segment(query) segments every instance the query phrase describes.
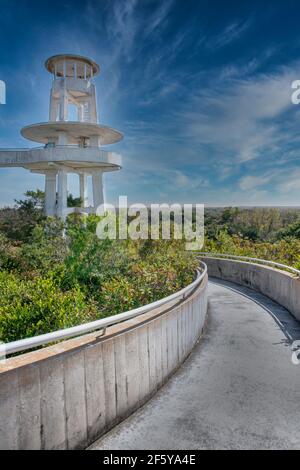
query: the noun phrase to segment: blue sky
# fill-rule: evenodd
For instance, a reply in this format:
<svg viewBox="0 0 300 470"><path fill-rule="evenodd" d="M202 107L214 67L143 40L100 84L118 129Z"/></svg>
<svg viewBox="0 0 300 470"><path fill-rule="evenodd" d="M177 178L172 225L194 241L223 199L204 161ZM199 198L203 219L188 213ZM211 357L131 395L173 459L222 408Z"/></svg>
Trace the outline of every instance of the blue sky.
<svg viewBox="0 0 300 470"><path fill-rule="evenodd" d="M7 105L0 105L0 147L24 147L33 145L20 136L19 129L28 124L47 120L51 77L44 67L45 58L58 53L75 53L93 57L101 65L101 74L97 78L99 122L120 129L126 138L112 148L123 155L123 167L121 171L104 175L108 202L116 202L118 195L127 195L131 202L189 202L215 205L299 205L300 173L300 107L291 103L291 82L300 78L300 34L297 2L169 0L112 0L70 1L0 0L0 78L7 83ZM43 178L21 169L0 169L0 204L11 204L27 190L43 186ZM75 194L78 189L75 178L70 178L70 190Z"/></svg>

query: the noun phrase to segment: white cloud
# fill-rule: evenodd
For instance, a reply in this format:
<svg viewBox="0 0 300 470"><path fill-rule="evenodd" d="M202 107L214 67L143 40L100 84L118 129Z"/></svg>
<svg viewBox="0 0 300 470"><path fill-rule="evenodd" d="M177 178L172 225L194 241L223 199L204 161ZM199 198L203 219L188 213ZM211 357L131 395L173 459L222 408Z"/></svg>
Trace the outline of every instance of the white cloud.
<svg viewBox="0 0 300 470"><path fill-rule="evenodd" d="M246 162L260 157L292 140L295 133L292 124L296 120L291 112L290 119L291 126L287 128L278 118L285 112L295 110L291 104L291 83L294 77L300 76L300 67L298 63L294 68L284 68L272 75L260 75L250 80L234 79L225 82L219 81L216 76L207 88L200 91L195 90L192 96L177 114L177 125L180 120L184 128L184 133L187 139L197 144L211 145L214 155L227 155L227 160L239 163Z"/></svg>
<svg viewBox="0 0 300 470"><path fill-rule="evenodd" d="M279 181L278 187L279 191L283 193L289 193L294 192L298 197L298 201L300 198L299 199L300 187L300 169L295 169L295 170L287 172L285 172L284 176L280 182Z"/></svg>
<svg viewBox="0 0 300 470"><path fill-rule="evenodd" d="M300 184L300 169L296 166L289 168L284 167L282 168L278 167L269 172L265 172L259 175L248 175L241 178L238 182L239 188L248 196L257 198L258 194L262 195L266 192L269 196L271 195L279 200L282 200L294 198L294 203L299 200Z"/></svg>
<svg viewBox="0 0 300 470"><path fill-rule="evenodd" d="M209 186L209 181L205 178L198 174L188 175L187 174L183 172L178 170L175 170L170 173L174 176L174 180L172 176L171 183L172 184L174 184L177 188L184 189L189 189L190 191L194 191Z"/></svg>
<svg viewBox="0 0 300 470"><path fill-rule="evenodd" d="M254 189L260 186L262 186L266 184L270 181L271 177L272 176L259 177L261 176L255 176L247 175L249 176L242 177L239 182L239 188L245 191Z"/></svg>

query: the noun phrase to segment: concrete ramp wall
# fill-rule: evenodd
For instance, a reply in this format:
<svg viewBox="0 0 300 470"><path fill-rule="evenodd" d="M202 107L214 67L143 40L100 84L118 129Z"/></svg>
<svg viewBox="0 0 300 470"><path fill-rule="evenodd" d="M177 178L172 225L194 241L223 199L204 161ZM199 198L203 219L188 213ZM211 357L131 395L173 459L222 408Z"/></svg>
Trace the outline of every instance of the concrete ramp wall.
<svg viewBox="0 0 300 470"><path fill-rule="evenodd" d="M300 279L294 275L288 273L268 266L241 261L220 258L202 257L203 261L207 264L209 276L231 281L241 285L246 286L264 294L289 310L296 319L300 320Z"/></svg>
<svg viewBox="0 0 300 470"><path fill-rule="evenodd" d="M183 301L174 303L109 328L103 337L93 333L33 352L12 358L0 364L0 449L81 449L87 446L141 406L162 386L186 358L194 346L202 332L207 310L207 275L197 289Z"/></svg>

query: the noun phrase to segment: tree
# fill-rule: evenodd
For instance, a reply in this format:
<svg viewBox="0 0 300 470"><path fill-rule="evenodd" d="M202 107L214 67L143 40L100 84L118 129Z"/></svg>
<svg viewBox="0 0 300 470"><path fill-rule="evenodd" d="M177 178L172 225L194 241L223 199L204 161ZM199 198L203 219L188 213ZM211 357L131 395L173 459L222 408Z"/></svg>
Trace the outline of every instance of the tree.
<svg viewBox="0 0 300 470"><path fill-rule="evenodd" d="M35 190L37 191L30 190L26 191L24 195L25 195L26 199L24 200L15 200L16 204L19 209L27 211L42 210L44 207L45 196L45 192L39 189Z"/></svg>
<svg viewBox="0 0 300 470"><path fill-rule="evenodd" d="M0 231L5 234L6 237L17 242L26 242L30 240L34 228L44 220L43 208L44 194L40 189L35 191L27 191L25 194L25 199L19 200L15 200L16 204L14 208L10 208L8 207L0 210Z"/></svg>
<svg viewBox="0 0 300 470"><path fill-rule="evenodd" d="M297 222L293 224L292 224L281 230L277 233L277 238L280 239L293 238L300 239L300 221Z"/></svg>
<svg viewBox="0 0 300 470"><path fill-rule="evenodd" d="M82 201L80 197L75 197L70 193L69 192L67 199L67 206L70 207L80 207L82 203Z"/></svg>

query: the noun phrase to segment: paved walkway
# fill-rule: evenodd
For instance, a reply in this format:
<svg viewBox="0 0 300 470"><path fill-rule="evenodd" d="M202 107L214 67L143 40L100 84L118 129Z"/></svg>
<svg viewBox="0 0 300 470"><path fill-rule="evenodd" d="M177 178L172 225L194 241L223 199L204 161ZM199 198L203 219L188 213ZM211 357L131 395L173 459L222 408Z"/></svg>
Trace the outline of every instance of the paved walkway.
<svg viewBox="0 0 300 470"><path fill-rule="evenodd" d="M292 365L290 344L286 338L300 339L300 327L285 310L265 297L250 290L227 283L212 281L209 286L209 319L206 334L180 369L151 401L97 442L91 447L98 449L233 449L300 449L300 366Z"/></svg>

